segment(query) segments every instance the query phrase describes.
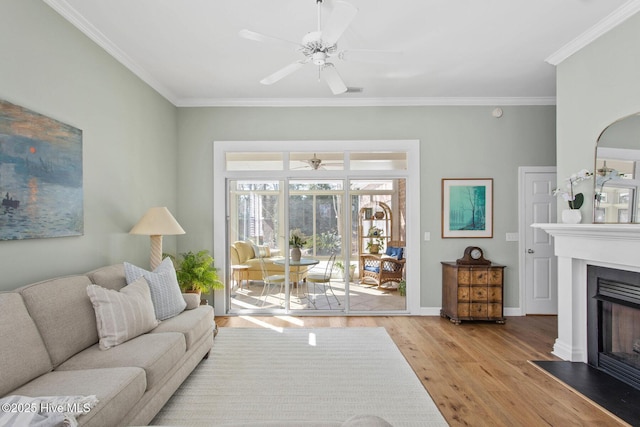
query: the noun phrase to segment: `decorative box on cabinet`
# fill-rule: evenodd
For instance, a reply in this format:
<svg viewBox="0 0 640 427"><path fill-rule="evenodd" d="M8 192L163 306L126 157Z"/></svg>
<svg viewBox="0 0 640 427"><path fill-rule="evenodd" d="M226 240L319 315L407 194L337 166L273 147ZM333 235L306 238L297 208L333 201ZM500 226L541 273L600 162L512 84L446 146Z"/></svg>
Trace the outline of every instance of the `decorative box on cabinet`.
<svg viewBox="0 0 640 427"><path fill-rule="evenodd" d="M487 265L462 265L455 262L442 262L442 303L441 316L449 318L453 323L458 324L463 320L487 320L499 323L506 323L503 314L503 274L504 266L491 263Z"/></svg>

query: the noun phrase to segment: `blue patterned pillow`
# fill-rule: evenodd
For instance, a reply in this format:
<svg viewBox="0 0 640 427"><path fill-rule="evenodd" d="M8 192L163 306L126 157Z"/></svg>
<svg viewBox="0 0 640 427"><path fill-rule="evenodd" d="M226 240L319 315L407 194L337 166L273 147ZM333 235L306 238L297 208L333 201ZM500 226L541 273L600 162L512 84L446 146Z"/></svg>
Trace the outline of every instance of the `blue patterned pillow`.
<svg viewBox="0 0 640 427"><path fill-rule="evenodd" d="M155 313L157 320L164 320L180 314L187 307L178 284L175 269L170 258L165 258L157 268L152 273L146 270L126 262L124 264L125 276L127 284L131 284L141 277L145 278L149 285L150 291Z"/></svg>

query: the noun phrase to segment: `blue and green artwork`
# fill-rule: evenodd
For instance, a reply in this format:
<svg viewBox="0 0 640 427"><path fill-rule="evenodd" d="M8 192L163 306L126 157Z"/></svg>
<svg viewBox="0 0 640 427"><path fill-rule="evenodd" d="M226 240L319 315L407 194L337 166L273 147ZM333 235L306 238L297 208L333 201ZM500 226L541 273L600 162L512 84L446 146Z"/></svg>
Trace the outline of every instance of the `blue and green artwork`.
<svg viewBox="0 0 640 427"><path fill-rule="evenodd" d="M0 240L15 240L79 235L83 234L83 183L82 160L82 131L74 127L0 99Z"/></svg>
<svg viewBox="0 0 640 427"><path fill-rule="evenodd" d="M478 186L451 186L449 190L449 230L453 231L458 230L486 230L486 186L482 185Z"/></svg>

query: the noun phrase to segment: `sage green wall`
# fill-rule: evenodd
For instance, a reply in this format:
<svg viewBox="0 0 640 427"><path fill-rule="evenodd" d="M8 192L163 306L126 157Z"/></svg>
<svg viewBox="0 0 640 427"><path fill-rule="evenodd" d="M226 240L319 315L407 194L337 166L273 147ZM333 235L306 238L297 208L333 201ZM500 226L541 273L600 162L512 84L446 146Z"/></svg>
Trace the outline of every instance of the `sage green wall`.
<svg viewBox="0 0 640 427"><path fill-rule="evenodd" d="M83 130L84 236L0 242L0 290L6 290L53 276L80 273L104 265L129 260L143 266L148 266L149 242L148 237L127 235L128 231L150 206L165 205L175 212L176 200L176 171L177 109L173 106L40 0L3 0L0 5L0 97ZM176 237L165 239L165 247L175 249Z"/></svg>
<svg viewBox="0 0 640 427"><path fill-rule="evenodd" d="M558 176L560 180L583 168L593 171L596 141L602 130L617 119L640 111L640 57L638 53L638 40L640 40L640 14L637 14L605 34L558 65L557 70L557 156ZM586 203L581 209L583 216L583 223L592 223L593 203ZM585 200L593 200L593 182L578 188L585 193ZM558 209L563 207L559 202Z"/></svg>
<svg viewBox="0 0 640 427"><path fill-rule="evenodd" d="M507 266L505 284L505 307L519 306L518 275L518 242L505 242L505 232L518 232L518 166L555 166L555 106L524 106L520 107L504 107L504 116L500 119L492 118L493 107L377 107L299 108L179 108L178 200L182 225L189 233L179 241L179 251L202 248L211 249L213 236L212 221L214 215L224 215L224 207L213 207L212 180L212 141L217 140L324 140L419 139L421 144L421 223L409 230L422 235L426 231L431 232L431 241L422 241L421 307L439 307L441 303L441 260L454 260L460 257L466 245L477 245L483 247L488 258ZM494 178L494 239L441 239L441 179L461 177Z"/></svg>

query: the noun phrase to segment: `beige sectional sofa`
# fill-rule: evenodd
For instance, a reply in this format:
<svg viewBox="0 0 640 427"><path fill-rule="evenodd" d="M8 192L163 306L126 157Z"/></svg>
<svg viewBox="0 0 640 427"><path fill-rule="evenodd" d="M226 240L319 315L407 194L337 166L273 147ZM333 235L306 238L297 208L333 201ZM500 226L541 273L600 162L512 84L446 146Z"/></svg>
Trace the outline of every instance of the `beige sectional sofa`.
<svg viewBox="0 0 640 427"><path fill-rule="evenodd" d="M101 268L83 275L56 278L25 286L13 291L0 293L0 335L4 344L0 347L0 397L18 395L34 397L51 396L95 395L99 401L97 405L77 418L79 425L90 426L144 425L149 423L184 380L208 353L213 345L214 314L211 306L196 306L166 320L150 331L107 350L100 349L94 308L87 294L87 286L93 283L108 289L119 290L126 285L123 264L118 264Z"/></svg>
<svg viewBox="0 0 640 427"><path fill-rule="evenodd" d="M249 241L236 241L231 246L230 251L231 265L244 265L248 266L246 280L263 280L263 276L260 262L260 258L263 258L268 275L279 275L284 274L285 269L283 264L277 264L273 261L285 259L280 254L279 250L270 248L263 246L257 246ZM306 272L302 269L299 271L298 267L290 267L291 273L296 275L295 277L299 280L306 278ZM257 255L256 251L260 252Z"/></svg>

